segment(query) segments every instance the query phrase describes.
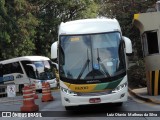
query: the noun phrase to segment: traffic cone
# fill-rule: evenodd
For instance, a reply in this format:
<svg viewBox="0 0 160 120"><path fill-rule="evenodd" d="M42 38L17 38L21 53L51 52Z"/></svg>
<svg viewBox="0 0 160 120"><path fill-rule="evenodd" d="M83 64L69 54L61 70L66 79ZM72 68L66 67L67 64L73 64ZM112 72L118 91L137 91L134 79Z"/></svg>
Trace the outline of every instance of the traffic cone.
<svg viewBox="0 0 160 120"><path fill-rule="evenodd" d="M35 104L33 95L32 88L28 85L29 86L24 86L23 90L22 88L23 94L23 106L21 108L21 112L34 112L39 110L39 106Z"/></svg>
<svg viewBox="0 0 160 120"><path fill-rule="evenodd" d="M38 95L36 93L36 88L35 84L31 84L31 86L33 94L34 99L38 99Z"/></svg>
<svg viewBox="0 0 160 120"><path fill-rule="evenodd" d="M42 102L44 102L53 101L54 99L51 93L50 86L51 85L47 82L43 82L42 85L42 99L41 97Z"/></svg>

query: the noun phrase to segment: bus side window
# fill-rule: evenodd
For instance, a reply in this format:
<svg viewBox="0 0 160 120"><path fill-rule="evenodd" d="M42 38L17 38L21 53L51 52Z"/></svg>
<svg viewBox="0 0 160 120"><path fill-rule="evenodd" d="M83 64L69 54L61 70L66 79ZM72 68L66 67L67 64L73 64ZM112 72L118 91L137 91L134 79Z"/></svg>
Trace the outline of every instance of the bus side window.
<svg viewBox="0 0 160 120"><path fill-rule="evenodd" d="M12 72L13 73L19 73L23 74L22 68L21 67L19 63L20 62L14 62L14 64L13 62L11 66Z"/></svg>
<svg viewBox="0 0 160 120"><path fill-rule="evenodd" d="M4 64L3 67L3 72L4 76L6 74L11 74L12 73L11 70L11 66L10 68L11 64Z"/></svg>
<svg viewBox="0 0 160 120"><path fill-rule="evenodd" d="M34 78L36 78L35 73L32 67L30 66L26 66L25 71L26 69L26 73L28 77L36 79Z"/></svg>
<svg viewBox="0 0 160 120"><path fill-rule="evenodd" d="M3 66L3 74L5 75L6 74L19 73L23 74L23 73L22 69L19 63L17 62L13 63L5 64Z"/></svg>
<svg viewBox="0 0 160 120"><path fill-rule="evenodd" d="M28 77L35 79L36 78L35 73L32 67L27 65L27 64L31 64L31 62L29 61L21 61L21 62L26 73Z"/></svg>

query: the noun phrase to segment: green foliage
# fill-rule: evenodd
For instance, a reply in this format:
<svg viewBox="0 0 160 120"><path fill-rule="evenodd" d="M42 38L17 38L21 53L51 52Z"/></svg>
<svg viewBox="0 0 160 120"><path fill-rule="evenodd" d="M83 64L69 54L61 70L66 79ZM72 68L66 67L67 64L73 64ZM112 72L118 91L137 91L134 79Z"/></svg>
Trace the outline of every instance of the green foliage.
<svg viewBox="0 0 160 120"><path fill-rule="evenodd" d="M51 45L53 42L58 40L58 26L59 26L61 22L65 22L67 21L85 18L89 18L96 17L97 15L97 6L93 0L68 0L70 1L64 0L41 0L37 1L31 0L32 4L37 5L35 6L39 9L35 12L35 16L40 20L40 24L39 25L36 29L36 34L34 43L36 47L35 53L39 55L43 55L51 57L50 56L50 49Z"/></svg>
<svg viewBox="0 0 160 120"><path fill-rule="evenodd" d="M134 88L145 87L147 86L146 82L146 78L145 69L144 61L140 59L140 60L137 61L136 64L129 68L128 73L128 80L129 82L128 83L130 87L130 88Z"/></svg>
<svg viewBox="0 0 160 120"><path fill-rule="evenodd" d="M148 1L143 0L139 1L140 0L127 0L129 1L121 0L1 0L0 3L0 59L6 59L19 56L28 55L42 55L50 57L50 48L52 43L58 40L58 27L61 22L65 22L67 21L88 18L93 18L103 16L111 18L115 18L119 21L122 28L123 35L127 36L127 37L131 38L136 55L142 56L140 39L139 36L139 31L132 25L132 21L134 13L143 12L149 7L153 5L157 0L146 0Z"/></svg>
<svg viewBox="0 0 160 120"><path fill-rule="evenodd" d="M111 18L115 18L119 21L122 31L123 35L129 37L132 41L134 51L135 55L141 58L143 56L142 53L142 48L140 40L140 34L138 29L136 29L132 22L135 13L146 12L146 11L149 7L153 7L156 2L156 0L96 0L100 7L99 12L99 16L105 16Z"/></svg>
<svg viewBox="0 0 160 120"><path fill-rule="evenodd" d="M0 8L4 11L1 11L1 19L0 19L2 22L0 28L0 33L1 41L0 39L1 44L0 46L1 54L1 58L5 59L19 56L28 55L32 55L35 48L34 44L33 44L35 33L35 28L38 24L38 21L36 17L31 13L31 9L32 5L30 4L25 0L21 0L7 1L3 0L1 5Z"/></svg>

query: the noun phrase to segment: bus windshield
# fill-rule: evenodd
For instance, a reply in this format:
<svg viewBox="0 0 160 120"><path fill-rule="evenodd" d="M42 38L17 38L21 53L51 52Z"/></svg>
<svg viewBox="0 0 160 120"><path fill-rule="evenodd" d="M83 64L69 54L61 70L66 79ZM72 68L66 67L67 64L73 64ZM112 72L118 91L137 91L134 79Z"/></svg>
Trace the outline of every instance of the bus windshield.
<svg viewBox="0 0 160 120"><path fill-rule="evenodd" d="M56 78L55 77L53 73L54 73L53 68L51 68L51 64L47 61L36 61L38 62L34 62L32 63L36 66L37 72L37 78L41 80L48 80Z"/></svg>
<svg viewBox="0 0 160 120"><path fill-rule="evenodd" d="M108 33L89 34L79 35L66 35L60 36L59 55L59 63L60 77L77 80L83 79L84 80L91 80L112 77L122 73L122 72L126 71L125 63L124 48L123 42L122 42L120 33L118 32L112 32Z"/></svg>
<svg viewBox="0 0 160 120"><path fill-rule="evenodd" d="M55 78L54 72L53 68L54 69L51 63L51 61L47 61L47 60L45 61L22 61L22 65L23 65L28 77L35 79L42 80L50 80ZM33 67L34 65L35 69L34 71Z"/></svg>

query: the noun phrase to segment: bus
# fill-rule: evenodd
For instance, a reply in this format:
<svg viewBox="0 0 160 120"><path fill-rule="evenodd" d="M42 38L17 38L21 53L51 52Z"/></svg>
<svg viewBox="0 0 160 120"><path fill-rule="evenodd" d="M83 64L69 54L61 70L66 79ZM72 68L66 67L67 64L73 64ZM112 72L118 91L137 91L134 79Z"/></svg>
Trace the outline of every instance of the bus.
<svg viewBox="0 0 160 120"><path fill-rule="evenodd" d="M51 46L51 59L58 59L58 66L60 81L60 88L62 103L63 106L65 106L66 110L71 110L76 106L92 104L112 103L116 103L117 105L121 106L123 102L127 101L128 90L127 73L127 55L130 55L132 52L132 45L130 39L126 37L122 36L120 25L116 19L98 18L93 19L84 19L71 21L60 24L59 29L59 35L58 41L53 43ZM56 52L58 48L58 53Z"/></svg>
<svg viewBox="0 0 160 120"><path fill-rule="evenodd" d="M53 88L57 87L57 83L54 71L54 64L49 58L42 56L21 56L23 57L19 57L6 60L0 61L0 64L4 67L2 68L3 78L3 82L0 82L4 84L4 85L11 84L15 84L16 86L16 92L18 92L22 93L22 88L23 88L25 84L35 84L37 92L42 90L42 82L46 82L45 81L50 83L50 87Z"/></svg>

